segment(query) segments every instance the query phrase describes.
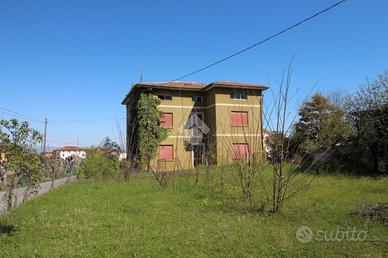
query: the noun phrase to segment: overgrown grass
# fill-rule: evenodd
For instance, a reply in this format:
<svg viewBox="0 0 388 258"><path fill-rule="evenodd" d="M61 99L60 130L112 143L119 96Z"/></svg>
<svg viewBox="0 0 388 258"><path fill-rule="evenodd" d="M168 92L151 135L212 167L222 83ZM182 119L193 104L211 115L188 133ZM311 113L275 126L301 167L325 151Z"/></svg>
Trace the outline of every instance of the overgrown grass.
<svg viewBox="0 0 388 258"><path fill-rule="evenodd" d="M315 256L361 256L384 257L388 256L388 227L379 221L371 221L355 214L358 204L367 203L388 202L388 182L387 178L377 180L363 177L318 176L311 189L288 202L280 213L256 213L248 209L243 199L236 179L229 170L222 181L218 175L213 179L212 192L206 186L205 177L201 176L200 184L196 187L194 176L175 177L166 190L161 190L151 176L135 175L127 183L114 181L105 182L89 180L82 180L54 190L48 194L26 203L0 218L0 246L2 256L17 257L167 257L196 257L200 256L221 257ZM309 226L313 231L322 230L326 231L347 230L367 231L366 241L313 241L304 245L296 239L295 232L302 225Z"/></svg>

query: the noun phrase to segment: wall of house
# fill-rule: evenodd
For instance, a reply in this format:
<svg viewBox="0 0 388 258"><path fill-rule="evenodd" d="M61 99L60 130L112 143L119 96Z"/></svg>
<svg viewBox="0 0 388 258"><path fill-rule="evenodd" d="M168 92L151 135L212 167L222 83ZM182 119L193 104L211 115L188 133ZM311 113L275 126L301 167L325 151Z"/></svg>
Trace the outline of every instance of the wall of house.
<svg viewBox="0 0 388 258"><path fill-rule="evenodd" d="M205 95L205 103L207 107L206 112L206 116L205 121L210 128L214 131L218 130L217 129L216 116L216 105L215 107L216 99L216 93L215 89L210 89L212 90L207 91Z"/></svg>
<svg viewBox="0 0 388 258"><path fill-rule="evenodd" d="M193 165L192 154L191 150L186 148L185 139L183 138L174 138L170 137L159 144L161 145L173 145L173 161L158 160L158 154L152 163L152 167L157 171L173 171L193 169Z"/></svg>
<svg viewBox="0 0 388 258"><path fill-rule="evenodd" d="M249 146L249 153L258 153L262 152L262 107L261 105L262 101L261 90L244 90L247 96L247 100L239 100L231 99L230 95L236 91L235 89L216 88L216 116L217 130L216 134L217 138L217 164L225 164L233 162L232 147L232 143L247 143ZM240 127L232 126L231 121L231 111L244 112L248 112L248 126L244 127Z"/></svg>
<svg viewBox="0 0 388 258"><path fill-rule="evenodd" d="M160 112L173 113L173 128L169 129L170 136L183 136L185 132L184 133L184 128L189 118L193 112L204 112L205 118L206 120L206 108L205 110L206 102L196 103L192 100L192 96L195 95L201 96L203 99L205 95L201 92L193 92L181 91L181 92L165 90L155 90L152 92L156 95L171 95L173 100L161 100L159 108Z"/></svg>
<svg viewBox="0 0 388 258"><path fill-rule="evenodd" d="M206 110L206 115L205 119L206 123L212 131L207 143L206 147L208 152L207 155L209 162L213 164L217 163L217 140L216 136L217 128L216 103L216 89L212 89L208 91L207 90L205 97L207 109Z"/></svg>
<svg viewBox="0 0 388 258"><path fill-rule="evenodd" d="M160 143L162 145L173 145L174 151L174 161L160 161L156 158L153 163L155 168L162 170L177 170L184 169L182 170L192 169L193 167L192 151L188 149L185 138L188 136L187 123L193 112L203 112L205 123L207 118L206 101L206 97L203 92L191 91L183 91L159 90L155 90L152 92L156 95L168 95L172 96L172 100L161 100L159 108L160 112L173 113L173 127L168 129L169 130L169 134L168 138ZM193 95L201 96L203 99L203 103L195 103L192 99Z"/></svg>
<svg viewBox="0 0 388 258"><path fill-rule="evenodd" d="M178 91L154 89L152 94L159 95L171 95L173 100L162 100L158 109L162 112L173 114L173 126L169 130L169 135L167 139L161 142L161 145L173 145L174 153L174 161L158 161L158 155L152 163L153 168L159 170L184 170L193 168L193 157L191 149L187 148L186 140L187 132L185 128L186 123L193 112L202 112L204 116L204 121L214 132L214 137L211 141L212 146L208 147L213 153L217 164L227 164L233 161L232 156L232 143L248 143L250 151L255 152L262 152L262 125L261 116L262 108L261 104L262 98L260 90L251 90L245 91L247 94L247 100L235 100L230 98L230 94L234 92L234 89L214 88L206 92L190 91ZM248 127L237 127L231 126L230 113L233 111L244 111L248 112ZM203 96L203 103L195 103L192 99L193 95ZM134 101L127 105L127 116L129 116L134 105ZM127 128L131 128L131 122L128 122Z"/></svg>
<svg viewBox="0 0 388 258"><path fill-rule="evenodd" d="M126 123L127 121L126 130L126 142L127 144L126 149L127 155L127 159L132 159L132 155L134 151L135 141L136 143L135 124L133 114L133 110L135 106L137 99L137 94L133 94L135 95L130 99L129 100L126 106L126 117L127 115Z"/></svg>

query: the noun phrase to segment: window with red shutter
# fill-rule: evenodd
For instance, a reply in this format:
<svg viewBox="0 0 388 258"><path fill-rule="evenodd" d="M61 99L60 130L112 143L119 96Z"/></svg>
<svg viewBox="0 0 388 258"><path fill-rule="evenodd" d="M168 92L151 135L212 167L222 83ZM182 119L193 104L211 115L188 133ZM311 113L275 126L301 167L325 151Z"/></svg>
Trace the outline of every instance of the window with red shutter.
<svg viewBox="0 0 388 258"><path fill-rule="evenodd" d="M171 113L165 113L161 114L161 122L160 126L163 128L173 128L173 114Z"/></svg>
<svg viewBox="0 0 388 258"><path fill-rule="evenodd" d="M234 158L239 159L247 159L249 156L249 148L248 144L244 143L237 143L232 145L233 155Z"/></svg>
<svg viewBox="0 0 388 258"><path fill-rule="evenodd" d="M173 145L159 145L159 153L158 160L171 161L173 160Z"/></svg>
<svg viewBox="0 0 388 258"><path fill-rule="evenodd" d="M231 114L231 126L242 127L248 126L248 112L244 112L232 111Z"/></svg>

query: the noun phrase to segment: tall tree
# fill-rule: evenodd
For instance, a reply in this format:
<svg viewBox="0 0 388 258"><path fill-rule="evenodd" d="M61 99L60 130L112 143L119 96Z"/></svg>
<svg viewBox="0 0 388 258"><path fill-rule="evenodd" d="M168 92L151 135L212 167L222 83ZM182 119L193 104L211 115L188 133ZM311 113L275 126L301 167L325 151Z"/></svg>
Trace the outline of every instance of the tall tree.
<svg viewBox="0 0 388 258"><path fill-rule="evenodd" d="M300 120L295 124L295 131L296 135L303 143L303 148L308 152L314 152L318 150L321 144L322 139L320 137L322 130L329 121L332 115L337 109L331 104L327 98L319 93L314 94L310 101L306 101L302 106L299 111Z"/></svg>
<svg viewBox="0 0 388 258"><path fill-rule="evenodd" d="M353 140L352 156L353 162L358 167L373 173L388 173L388 71L386 71L374 81L364 86L355 94L348 99L346 106L348 110L348 119L356 131L356 135Z"/></svg>
<svg viewBox="0 0 388 258"><path fill-rule="evenodd" d="M334 105L324 96L317 92L310 100L305 102L299 111L300 119L295 125L295 132L292 137L292 141L295 146L300 146L300 156L302 156L304 160L313 160L317 158L320 160L320 164L326 166L331 165L335 168L339 163L337 159L340 155L341 148L345 145L353 133L351 129L345 121L345 111ZM335 156L334 153L338 154L339 156Z"/></svg>

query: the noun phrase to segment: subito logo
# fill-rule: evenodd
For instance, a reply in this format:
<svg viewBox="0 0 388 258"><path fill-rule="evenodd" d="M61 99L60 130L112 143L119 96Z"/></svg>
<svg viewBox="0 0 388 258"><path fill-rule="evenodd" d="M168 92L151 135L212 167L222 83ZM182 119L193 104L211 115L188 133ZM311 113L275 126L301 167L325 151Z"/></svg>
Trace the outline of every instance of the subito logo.
<svg viewBox="0 0 388 258"><path fill-rule="evenodd" d="M304 226L302 226L298 228L296 232L296 237L299 242L304 243L308 243L312 240L313 236L313 233L310 227Z"/></svg>

